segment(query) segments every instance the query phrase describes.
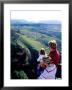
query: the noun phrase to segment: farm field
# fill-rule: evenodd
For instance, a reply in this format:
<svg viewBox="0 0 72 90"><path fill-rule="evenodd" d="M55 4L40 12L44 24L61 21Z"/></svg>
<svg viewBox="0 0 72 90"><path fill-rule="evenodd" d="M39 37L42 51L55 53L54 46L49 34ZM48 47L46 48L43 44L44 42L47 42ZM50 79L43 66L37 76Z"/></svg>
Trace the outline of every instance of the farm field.
<svg viewBox="0 0 72 90"><path fill-rule="evenodd" d="M35 74L36 66L35 68L37 61L35 60L37 60L39 52L41 48L45 48L45 50L47 54L49 53L49 49L48 42L51 40L55 39L57 42L57 47L60 53L61 53L61 24L53 24L51 23L49 24L41 22L43 23L30 23L16 20L12 20L11 23L11 66L12 64L11 69L11 74L12 72L11 76L12 80L14 78L13 75L14 70L17 73L15 70L19 71L22 70L23 70L25 74L24 75L28 74L27 75L26 77L29 78L36 78L36 72ZM21 59L19 58L18 57L18 53L22 53L19 51L21 50L23 49L25 53L25 57L21 58ZM28 75L31 74L29 73L34 74L34 77ZM22 61L20 60L22 59Z"/></svg>

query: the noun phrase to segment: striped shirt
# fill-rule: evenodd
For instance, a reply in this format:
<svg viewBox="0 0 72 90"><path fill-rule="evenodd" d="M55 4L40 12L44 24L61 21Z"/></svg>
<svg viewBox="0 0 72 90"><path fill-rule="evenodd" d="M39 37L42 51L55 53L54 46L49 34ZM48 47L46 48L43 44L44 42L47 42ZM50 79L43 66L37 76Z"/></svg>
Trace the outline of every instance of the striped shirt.
<svg viewBox="0 0 72 90"><path fill-rule="evenodd" d="M38 79L55 79L56 69L57 71L56 65L54 64L49 64L51 65L47 67L44 71L39 77Z"/></svg>

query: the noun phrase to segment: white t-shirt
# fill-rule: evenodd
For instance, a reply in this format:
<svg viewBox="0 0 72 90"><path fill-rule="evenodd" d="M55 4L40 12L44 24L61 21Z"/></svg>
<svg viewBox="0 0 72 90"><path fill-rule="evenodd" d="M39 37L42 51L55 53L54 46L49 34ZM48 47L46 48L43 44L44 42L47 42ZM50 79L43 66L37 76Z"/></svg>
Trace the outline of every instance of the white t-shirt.
<svg viewBox="0 0 72 90"><path fill-rule="evenodd" d="M42 55L40 54L37 60L38 62L42 62L42 58L46 56L44 55Z"/></svg>
<svg viewBox="0 0 72 90"><path fill-rule="evenodd" d="M49 64L51 65L47 67L39 77L38 79L55 79L55 77L57 69L55 64Z"/></svg>

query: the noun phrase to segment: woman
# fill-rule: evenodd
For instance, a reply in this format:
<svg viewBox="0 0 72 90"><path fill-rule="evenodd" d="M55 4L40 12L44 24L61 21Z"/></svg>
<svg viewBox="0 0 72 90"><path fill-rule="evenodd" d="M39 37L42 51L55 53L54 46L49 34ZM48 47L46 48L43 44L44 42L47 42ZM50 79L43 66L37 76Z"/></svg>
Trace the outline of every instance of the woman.
<svg viewBox="0 0 72 90"><path fill-rule="evenodd" d="M49 43L50 48L50 52L48 56L51 57L50 61L57 66L60 60L60 54L58 50L57 49L57 44L55 40L51 40Z"/></svg>

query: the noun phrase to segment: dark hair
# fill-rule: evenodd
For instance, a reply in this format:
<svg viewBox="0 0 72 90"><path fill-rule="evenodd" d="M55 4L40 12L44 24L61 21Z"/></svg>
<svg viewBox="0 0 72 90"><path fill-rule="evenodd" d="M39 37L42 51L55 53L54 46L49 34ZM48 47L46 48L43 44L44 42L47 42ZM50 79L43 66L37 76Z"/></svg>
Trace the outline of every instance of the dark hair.
<svg viewBox="0 0 72 90"><path fill-rule="evenodd" d="M43 48L40 50L40 54L45 55L45 50Z"/></svg>

